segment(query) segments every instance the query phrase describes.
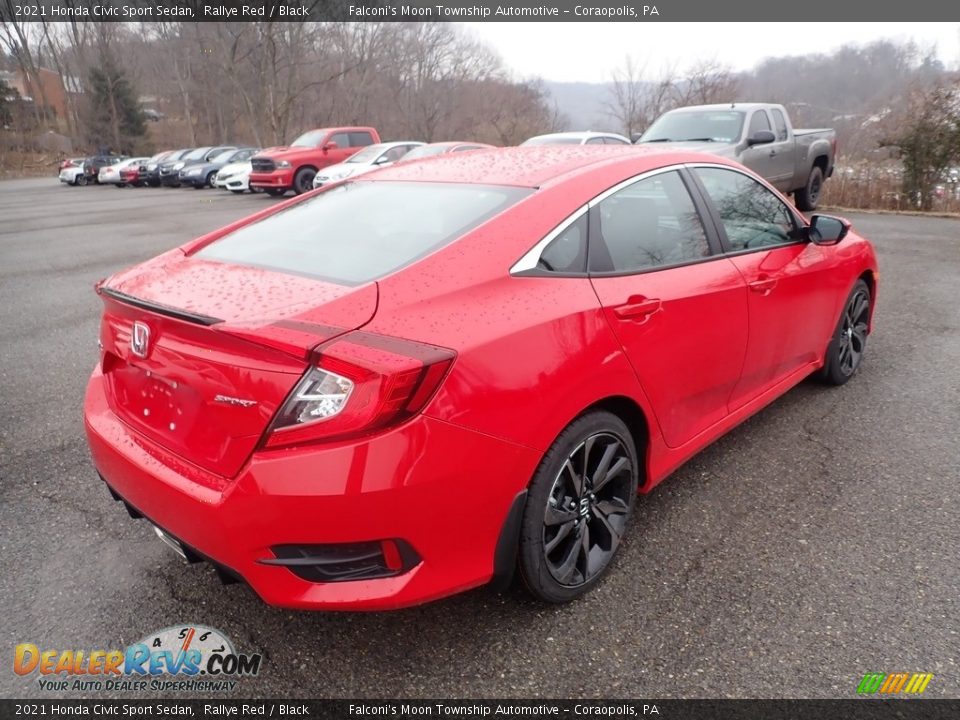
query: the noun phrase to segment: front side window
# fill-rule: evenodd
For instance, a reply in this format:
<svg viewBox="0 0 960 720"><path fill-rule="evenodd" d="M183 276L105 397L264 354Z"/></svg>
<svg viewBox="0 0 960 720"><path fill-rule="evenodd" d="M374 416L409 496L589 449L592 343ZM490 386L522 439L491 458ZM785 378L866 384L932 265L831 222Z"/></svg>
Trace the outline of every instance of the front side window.
<svg viewBox="0 0 960 720"><path fill-rule="evenodd" d="M335 143L338 148L346 148L350 147L350 139L348 133L334 133L330 138L328 142Z"/></svg>
<svg viewBox="0 0 960 720"><path fill-rule="evenodd" d="M631 144L621 139L610 136L604 138L606 144L611 145L624 145Z"/></svg>
<svg viewBox="0 0 960 720"><path fill-rule="evenodd" d="M779 109L773 109L772 114L774 121L778 141L785 141L788 137L787 127L784 115Z"/></svg>
<svg viewBox="0 0 960 720"><path fill-rule="evenodd" d="M710 255L710 249L700 217L683 181L677 172L670 171L642 179L602 200L590 213L598 213L599 238L596 243L591 239L590 263L592 272L636 272L658 267L670 266L703 259Z"/></svg>
<svg viewBox="0 0 960 720"><path fill-rule="evenodd" d="M602 145L606 143L603 137L598 136L594 137L588 139L584 144L591 145Z"/></svg>
<svg viewBox="0 0 960 720"><path fill-rule="evenodd" d="M761 110L755 112L752 117L750 123L748 136L751 137L759 131L767 130L768 131L771 129L769 121L765 112Z"/></svg>
<svg viewBox="0 0 960 720"><path fill-rule="evenodd" d="M791 243L795 241L797 230L793 214L775 194L757 181L737 171L719 168L697 168L695 171L716 208L721 220L732 252L736 252Z"/></svg>
<svg viewBox="0 0 960 720"><path fill-rule="evenodd" d="M321 192L314 197L230 233L198 251L195 257L319 278L342 285L355 285L379 278L402 267L455 240L530 194L530 188L423 182L355 182Z"/></svg>

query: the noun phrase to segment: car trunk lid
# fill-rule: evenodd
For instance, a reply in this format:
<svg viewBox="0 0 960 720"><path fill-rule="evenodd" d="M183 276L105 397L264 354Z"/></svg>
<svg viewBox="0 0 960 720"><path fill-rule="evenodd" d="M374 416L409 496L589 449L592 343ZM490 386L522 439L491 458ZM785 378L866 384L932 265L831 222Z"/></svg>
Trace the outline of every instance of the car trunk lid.
<svg viewBox="0 0 960 720"><path fill-rule="evenodd" d="M305 369L313 346L368 323L377 309L377 284L351 287L254 268L188 258L175 251L113 278L98 288L105 306L100 335L103 352L102 367L111 408L122 420L153 441L193 463L225 477L234 477L249 457L272 418Z"/></svg>

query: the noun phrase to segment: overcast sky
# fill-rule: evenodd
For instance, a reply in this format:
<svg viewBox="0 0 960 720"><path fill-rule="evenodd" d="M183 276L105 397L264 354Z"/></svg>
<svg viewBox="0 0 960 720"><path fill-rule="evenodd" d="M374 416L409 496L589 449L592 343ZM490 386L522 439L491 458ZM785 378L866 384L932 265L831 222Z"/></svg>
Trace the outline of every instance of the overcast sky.
<svg viewBox="0 0 960 720"><path fill-rule="evenodd" d="M950 68L956 68L960 62L960 23L652 23L487 22L464 24L471 32L497 50L508 66L522 79L537 75L547 80L599 82L609 81L612 70L621 65L627 53L646 64L647 74L653 78L664 65L675 64L680 68L698 59L716 59L738 70L747 70L766 57L830 51L848 43L860 44L882 38L913 40L926 47L935 45L941 60Z"/></svg>

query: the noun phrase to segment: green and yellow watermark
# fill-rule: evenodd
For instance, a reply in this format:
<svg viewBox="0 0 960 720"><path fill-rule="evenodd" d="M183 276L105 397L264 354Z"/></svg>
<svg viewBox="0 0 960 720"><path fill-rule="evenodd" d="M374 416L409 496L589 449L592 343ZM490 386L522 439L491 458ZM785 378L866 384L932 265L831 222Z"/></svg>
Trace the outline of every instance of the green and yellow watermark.
<svg viewBox="0 0 960 720"><path fill-rule="evenodd" d="M900 694L919 695L923 693L933 678L933 673L909 673L905 672L891 673L875 673L865 673L857 688L857 693L863 695L882 694L887 695Z"/></svg>

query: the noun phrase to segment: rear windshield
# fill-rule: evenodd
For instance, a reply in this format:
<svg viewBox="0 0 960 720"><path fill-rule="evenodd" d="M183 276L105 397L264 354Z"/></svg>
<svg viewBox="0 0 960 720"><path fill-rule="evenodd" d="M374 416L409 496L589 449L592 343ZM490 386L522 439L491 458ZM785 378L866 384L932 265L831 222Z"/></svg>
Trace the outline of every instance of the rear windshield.
<svg viewBox="0 0 960 720"><path fill-rule="evenodd" d="M271 216L233 232L199 251L197 257L309 276L345 285L360 284L386 275L451 242L530 194L533 190L526 188L443 183L359 182L338 186Z"/></svg>

